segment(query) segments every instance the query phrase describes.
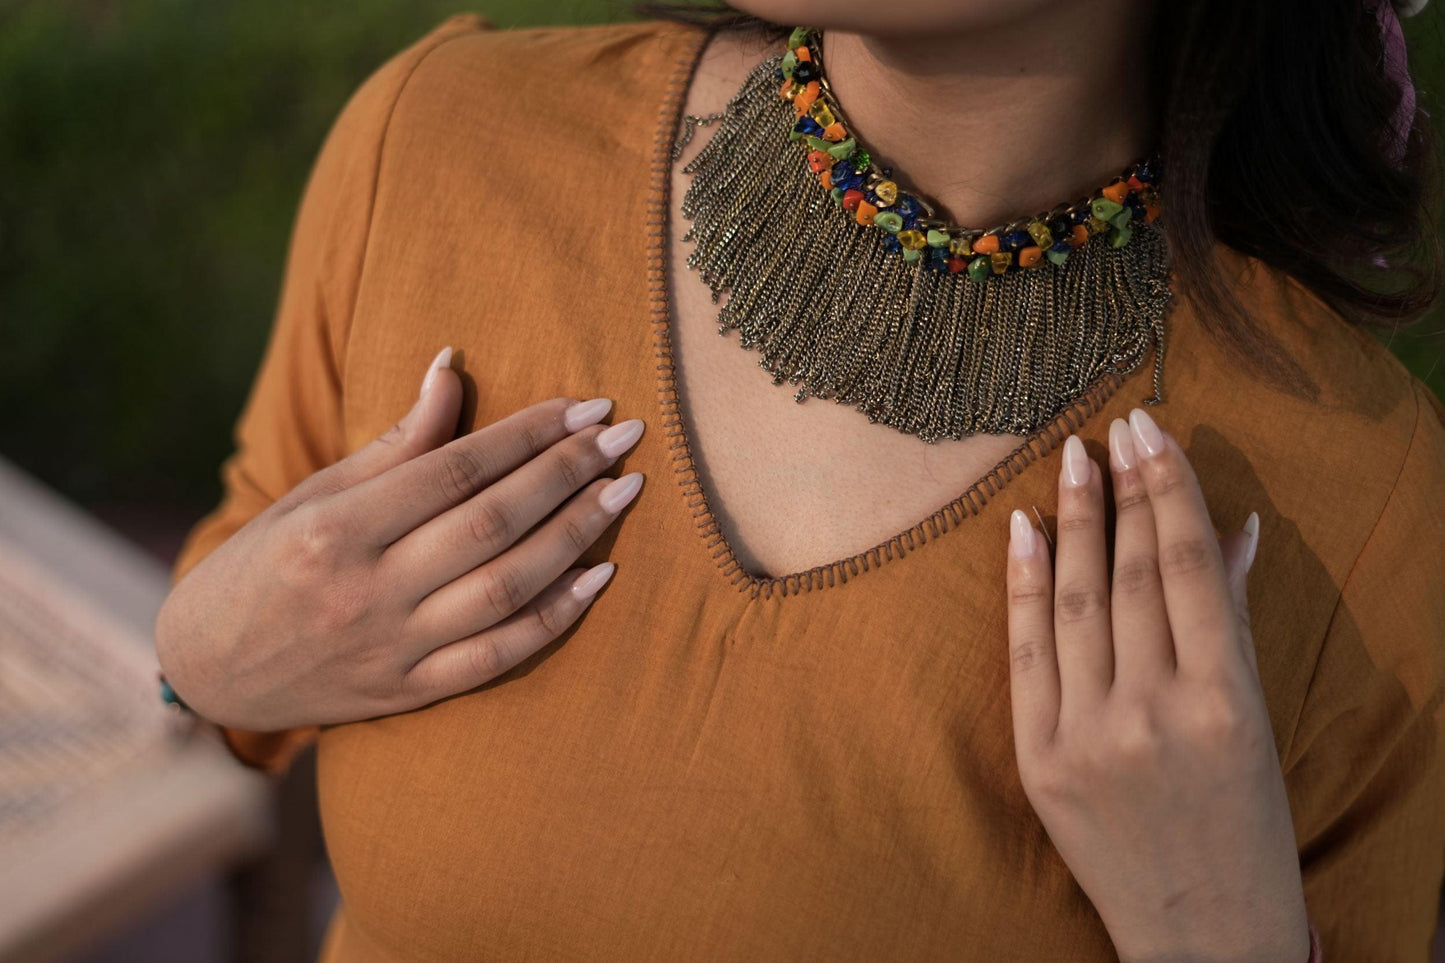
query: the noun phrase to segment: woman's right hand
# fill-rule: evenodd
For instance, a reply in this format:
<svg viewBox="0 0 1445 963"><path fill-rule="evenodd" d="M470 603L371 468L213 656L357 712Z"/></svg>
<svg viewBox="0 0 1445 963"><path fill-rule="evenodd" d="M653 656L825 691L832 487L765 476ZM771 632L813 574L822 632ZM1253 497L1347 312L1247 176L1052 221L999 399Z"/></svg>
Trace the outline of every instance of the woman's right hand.
<svg viewBox="0 0 1445 963"><path fill-rule="evenodd" d="M362 450L311 476L216 548L171 590L156 621L157 654L168 681L197 714L220 725L255 731L355 721L410 710L479 686L513 667L561 634L576 620L612 573L611 562L584 569L573 565L636 495L642 474L598 479L642 434L638 418L609 427L597 424L612 406L607 399L557 398L538 403L453 441L463 391L446 349L428 369L418 401L402 420Z"/></svg>

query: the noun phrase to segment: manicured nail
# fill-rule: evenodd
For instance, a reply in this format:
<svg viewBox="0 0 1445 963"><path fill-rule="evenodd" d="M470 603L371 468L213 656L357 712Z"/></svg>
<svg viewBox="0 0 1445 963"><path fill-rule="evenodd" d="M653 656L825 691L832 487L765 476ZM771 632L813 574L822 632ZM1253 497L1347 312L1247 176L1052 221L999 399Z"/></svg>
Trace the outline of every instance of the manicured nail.
<svg viewBox="0 0 1445 963"><path fill-rule="evenodd" d="M449 346L442 349L429 365L419 393L419 397L424 396L435 382L438 373L442 368L449 367L452 359L452 348Z"/></svg>
<svg viewBox="0 0 1445 963"><path fill-rule="evenodd" d="M618 513L636 496L642 484L643 474L639 472L633 472L612 481L602 489L598 496L600 504L604 510L612 514Z"/></svg>
<svg viewBox="0 0 1445 963"><path fill-rule="evenodd" d="M1131 411L1129 421L1137 447L1142 449L1145 457L1151 457L1160 453L1164 447L1164 443L1161 431L1151 417L1141 409L1136 408Z"/></svg>
<svg viewBox="0 0 1445 963"><path fill-rule="evenodd" d="M612 399L602 398L597 398L573 404L564 411L564 427L570 432L574 432L598 422L605 416L612 406Z"/></svg>
<svg viewBox="0 0 1445 963"><path fill-rule="evenodd" d="M1035 533L1025 513L1016 509L1011 513L1011 526L1010 551L1017 558L1028 558L1034 553Z"/></svg>
<svg viewBox="0 0 1445 963"><path fill-rule="evenodd" d="M574 596L578 601L584 601L594 596L606 583L610 578L615 570L615 565L610 562L604 562L590 569L577 578L571 589Z"/></svg>
<svg viewBox="0 0 1445 963"><path fill-rule="evenodd" d="M1109 435L1110 459L1111 465L1116 472L1121 472L1133 469L1136 464L1136 455L1129 427L1123 419L1115 419L1110 424Z"/></svg>
<svg viewBox="0 0 1445 963"><path fill-rule="evenodd" d="M1076 435L1071 435L1065 442L1063 448L1063 478L1065 483L1073 487L1080 487L1086 485L1089 479L1089 459L1081 439Z"/></svg>
<svg viewBox="0 0 1445 963"><path fill-rule="evenodd" d="M643 432L644 422L640 419L630 419L610 427L597 436L597 444L602 453L610 458L618 457L635 443Z"/></svg>
<svg viewBox="0 0 1445 963"><path fill-rule="evenodd" d="M1249 535L1249 541L1246 548L1245 571L1248 572L1252 566L1257 552L1259 532L1259 518L1257 512L1251 512L1242 529Z"/></svg>

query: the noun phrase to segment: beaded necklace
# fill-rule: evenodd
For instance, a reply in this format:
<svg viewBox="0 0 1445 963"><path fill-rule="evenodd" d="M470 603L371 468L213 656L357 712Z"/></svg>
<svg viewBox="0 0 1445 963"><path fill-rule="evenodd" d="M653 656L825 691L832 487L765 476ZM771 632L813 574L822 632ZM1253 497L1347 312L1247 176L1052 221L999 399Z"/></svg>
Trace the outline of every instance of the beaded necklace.
<svg viewBox="0 0 1445 963"><path fill-rule="evenodd" d="M794 399L829 398L927 442L985 432L1030 434L1110 373L1124 375L1137 368L1151 343L1154 347L1154 404L1161 402L1164 324L1170 306L1168 245L1159 223L1160 158L1142 157L1089 196L989 228L965 228L938 217L935 206L872 157L845 116L822 69L822 33L801 26L792 31L786 50L758 63L722 112L686 117L672 153L676 161L697 127L721 121L719 129L682 171L692 177L681 211L692 222L683 239L697 245L686 261L711 288L714 304L729 290L718 317L720 335L737 328L743 348L757 348L774 384L802 384Z"/></svg>

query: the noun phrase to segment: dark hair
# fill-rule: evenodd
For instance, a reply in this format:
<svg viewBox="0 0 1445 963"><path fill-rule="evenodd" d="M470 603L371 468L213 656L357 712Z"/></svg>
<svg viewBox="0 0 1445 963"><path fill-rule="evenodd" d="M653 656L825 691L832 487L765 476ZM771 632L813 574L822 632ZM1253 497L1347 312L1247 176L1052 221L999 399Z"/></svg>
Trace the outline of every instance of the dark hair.
<svg viewBox="0 0 1445 963"><path fill-rule="evenodd" d="M1252 319L1212 261L1215 239L1293 276L1350 324L1395 329L1417 322L1436 299L1445 271L1436 225L1440 183L1436 136L1428 114L1417 106L1404 157L1398 169L1385 151L1401 90L1385 76L1383 46L1375 12L1365 0L1171 0L1158 6L1156 80L1163 92L1161 134L1163 220L1179 287L1200 306L1202 324L1248 371L1302 397L1317 397L1318 387L1270 334ZM783 39L791 28L740 12L722 2L635 4L637 14L718 29L756 30Z"/></svg>

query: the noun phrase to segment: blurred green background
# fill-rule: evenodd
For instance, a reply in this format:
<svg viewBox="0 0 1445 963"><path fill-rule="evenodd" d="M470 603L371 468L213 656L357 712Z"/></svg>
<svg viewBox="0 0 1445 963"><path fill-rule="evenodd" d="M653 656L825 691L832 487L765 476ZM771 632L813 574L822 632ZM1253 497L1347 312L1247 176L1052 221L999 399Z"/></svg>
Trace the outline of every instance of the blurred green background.
<svg viewBox="0 0 1445 963"><path fill-rule="evenodd" d="M477 8L501 27L629 19L625 0L486 0L471 8L451 0L249 0L245 4L212 0L6 0L0 4L0 407L0 453L112 520L139 511L161 511L181 528L218 498L217 468L231 448L231 429L261 355L276 300L289 228L309 166L328 127L349 94L375 67L451 13ZM1413 72L1425 106L1434 115L1445 67L1438 2L1405 23ZM1394 334L1390 347L1438 392L1445 393L1445 321L1439 311L1415 328Z"/></svg>

